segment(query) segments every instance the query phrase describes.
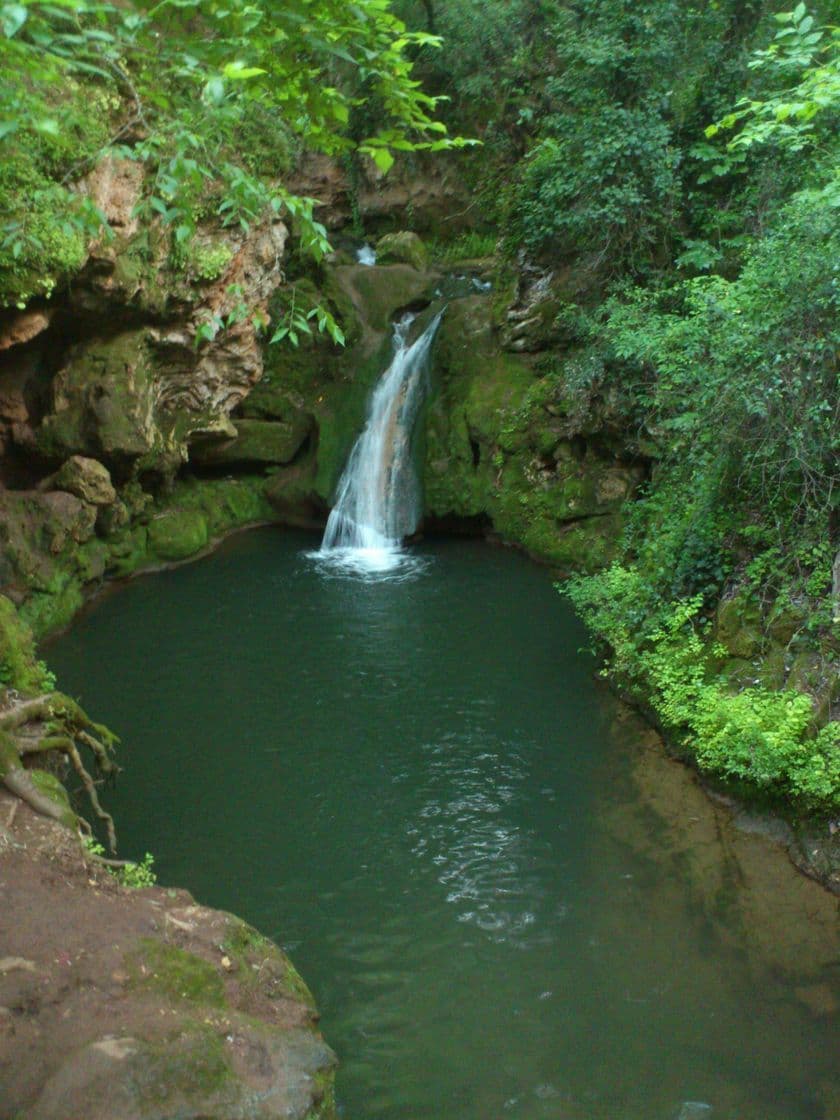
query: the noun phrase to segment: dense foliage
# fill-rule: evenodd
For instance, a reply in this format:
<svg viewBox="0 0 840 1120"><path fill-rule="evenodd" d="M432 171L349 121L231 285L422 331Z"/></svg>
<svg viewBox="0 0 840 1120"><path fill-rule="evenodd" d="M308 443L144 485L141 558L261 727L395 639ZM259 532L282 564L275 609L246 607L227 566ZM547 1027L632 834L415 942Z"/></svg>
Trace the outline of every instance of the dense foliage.
<svg viewBox="0 0 840 1120"><path fill-rule="evenodd" d="M324 230L313 219L311 202L291 197L278 180L300 146L332 153L357 150L387 170L397 150L446 147L462 142L446 137L444 124L433 119L435 102L412 77L408 48L436 42L428 33L408 31L383 0L286 0L172 1L111 4L100 0L0 3L0 208L0 302L24 304L34 294L49 295L59 279L80 264L91 236L99 231L103 218L73 185L107 152L144 162L151 182L142 207L147 218L157 216L170 228L175 252L186 253L198 222L214 213L226 224L248 225L269 208L292 217L307 249L319 255L325 248ZM350 115L370 100L378 107L375 127L360 136L351 137Z"/></svg>
<svg viewBox="0 0 840 1120"><path fill-rule="evenodd" d="M473 168L477 189L504 229L506 251L563 278L564 301L555 325L566 346L541 362L548 396L616 401L641 453L653 460L652 476L640 499L627 508L624 546L614 567L599 575L573 581L569 592L597 636L612 650L612 668L691 749L703 768L813 808L831 808L840 798L838 723L831 720L840 655L832 592L832 566L840 545L840 273L840 36L837 3L782 11L773 3L594 0L549 4L440 0L405 8L421 26L432 8L444 48L421 62L436 92L445 92L486 141L486 158ZM717 615L728 609L751 634L737 655L717 641ZM772 691L786 680L799 691Z"/></svg>

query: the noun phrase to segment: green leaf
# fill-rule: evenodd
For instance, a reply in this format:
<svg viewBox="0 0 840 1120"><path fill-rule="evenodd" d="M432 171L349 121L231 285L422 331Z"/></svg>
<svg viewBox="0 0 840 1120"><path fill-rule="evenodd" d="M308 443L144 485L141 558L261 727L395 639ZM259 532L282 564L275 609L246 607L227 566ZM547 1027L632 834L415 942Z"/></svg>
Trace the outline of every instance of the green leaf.
<svg viewBox="0 0 840 1120"><path fill-rule="evenodd" d="M60 132L59 124L57 120L53 118L42 118L33 122L33 128L38 132L45 135L58 136Z"/></svg>
<svg viewBox="0 0 840 1120"><path fill-rule="evenodd" d="M394 163L394 158L388 150L384 148L377 148L375 149L369 149L368 152L376 165L381 172L385 175L390 170Z"/></svg>
<svg viewBox="0 0 840 1120"><path fill-rule="evenodd" d="M208 104L219 104L223 101L225 91L224 80L218 75L210 78L205 85L203 93L203 100Z"/></svg>
<svg viewBox="0 0 840 1120"><path fill-rule="evenodd" d="M225 77L231 80L243 80L258 76L267 73L265 69L258 67L250 67L240 61L235 61L224 65L222 72Z"/></svg>
<svg viewBox="0 0 840 1120"><path fill-rule="evenodd" d="M17 33L27 20L28 14L26 7L20 4L4 4L0 10L0 27L5 37L11 39Z"/></svg>

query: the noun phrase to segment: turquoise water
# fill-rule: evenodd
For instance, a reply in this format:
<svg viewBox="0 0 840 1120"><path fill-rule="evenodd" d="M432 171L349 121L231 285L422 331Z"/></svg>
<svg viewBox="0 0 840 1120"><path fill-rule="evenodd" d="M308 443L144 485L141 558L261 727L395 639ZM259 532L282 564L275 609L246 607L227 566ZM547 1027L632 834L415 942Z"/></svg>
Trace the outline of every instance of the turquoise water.
<svg viewBox="0 0 840 1120"><path fill-rule="evenodd" d="M423 544L405 577L375 581L323 570L306 553L317 542L297 533L262 529L230 540L210 559L133 582L98 601L47 653L62 686L122 734L124 775L106 801L115 813L124 856L154 851L161 882L185 885L203 902L237 912L286 947L317 996L325 1035L340 1055L339 1100L348 1120L660 1120L829 1120L838 1038L831 1010L831 902L769 854L740 853L687 773L660 759L644 730L595 680L584 633L542 570L515 554L466 540Z"/></svg>

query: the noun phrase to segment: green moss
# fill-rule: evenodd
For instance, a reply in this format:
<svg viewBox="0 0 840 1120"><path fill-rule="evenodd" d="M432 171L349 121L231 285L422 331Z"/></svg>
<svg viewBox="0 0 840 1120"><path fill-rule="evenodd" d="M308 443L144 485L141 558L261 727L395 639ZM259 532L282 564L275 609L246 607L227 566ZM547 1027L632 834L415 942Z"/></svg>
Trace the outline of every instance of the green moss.
<svg viewBox="0 0 840 1120"><path fill-rule="evenodd" d="M196 955L153 938L140 939L137 949L127 957L126 962L133 987L154 991L176 1000L183 1000L209 1007L223 1007L225 1002L224 984L221 976L211 964Z"/></svg>
<svg viewBox="0 0 840 1120"><path fill-rule="evenodd" d="M59 573L63 582L50 591L36 592L29 596L21 608L21 616L31 628L36 637L41 638L54 631L62 629L67 626L83 604L84 599L81 582L67 573Z"/></svg>
<svg viewBox="0 0 840 1120"><path fill-rule="evenodd" d="M143 1040L133 1065L132 1088L139 1103L149 1106L177 1105L181 1099L203 1103L223 1091L235 1076L227 1058L222 1037L210 1027L202 1024L190 1024L187 1028L157 1040Z"/></svg>
<svg viewBox="0 0 840 1120"><path fill-rule="evenodd" d="M314 1095L318 1103L307 1114L305 1120L335 1120L338 1115L335 1096L335 1073L333 1069L318 1072L313 1076L314 1090Z"/></svg>
<svg viewBox="0 0 840 1120"><path fill-rule="evenodd" d="M207 521L203 513L197 510L181 509L170 509L153 517L148 526L148 546L151 554L164 561L175 561L188 558L205 548L209 538Z"/></svg>
<svg viewBox="0 0 840 1120"><path fill-rule="evenodd" d="M394 264L374 267L355 265L335 267L327 281L327 290L332 293L342 292L346 307L349 300L355 317L361 316L367 329L378 334L389 333L394 311L420 301L432 299L437 277L404 264Z"/></svg>
<svg viewBox="0 0 840 1120"><path fill-rule="evenodd" d="M265 496L266 479L262 474L229 479L194 480L187 479L176 482L164 508L164 516L186 514L203 520L206 527L207 537L214 538L221 536L239 527L270 519L273 514Z"/></svg>
<svg viewBox="0 0 840 1120"><path fill-rule="evenodd" d="M426 511L435 516L488 514L501 536L526 548L532 555L568 571L595 571L611 559L622 524L617 510L636 482L635 472L588 456L581 462L571 454L563 455L563 423L545 405L553 402L553 388L537 377L527 359L500 351L490 327L490 307L486 300L476 296L451 305L440 333L436 353L436 392L428 411L424 480Z"/></svg>
<svg viewBox="0 0 840 1120"><path fill-rule="evenodd" d="M316 1004L309 989L287 956L271 941L246 923L236 918L231 918L223 944L224 950L236 966L239 982L250 988L275 997L292 999L314 1010Z"/></svg>
<svg viewBox="0 0 840 1120"><path fill-rule="evenodd" d="M36 657L32 630L20 616L14 604L6 597L0 594L0 687L10 687L24 693L40 691L44 683L44 666Z"/></svg>
<svg viewBox="0 0 840 1120"><path fill-rule="evenodd" d="M74 825L76 818L72 810L68 794L60 780L53 774L45 770L32 768L28 773L33 783L40 793L48 797L58 805Z"/></svg>
<svg viewBox="0 0 840 1120"><path fill-rule="evenodd" d="M149 420L156 403L156 379L147 330L125 331L110 339L90 345L64 368L56 382L60 406L45 419L38 433L39 448L46 455L59 457L80 452L105 460L146 455L153 450L159 434Z"/></svg>
<svg viewBox="0 0 840 1120"><path fill-rule="evenodd" d="M137 525L114 533L108 541L108 550L107 571L109 575L118 577L130 575L148 562L149 551L148 540L148 531L145 525Z"/></svg>
<svg viewBox="0 0 840 1120"><path fill-rule="evenodd" d="M419 271L427 270L429 263L429 253L421 238L415 233L408 231L402 231L387 234L380 238L376 245L377 260L381 264L396 263L405 263Z"/></svg>
<svg viewBox="0 0 840 1120"><path fill-rule="evenodd" d="M253 419L236 419L237 436L232 439L211 442L196 448L191 458L201 464L250 463L285 464L290 462L299 451L312 427L312 416L299 410L288 422L284 421Z"/></svg>
<svg viewBox="0 0 840 1120"><path fill-rule="evenodd" d="M717 638L735 658L748 659L754 656L761 650L763 643L760 606L743 595L738 595L720 603L717 613Z"/></svg>

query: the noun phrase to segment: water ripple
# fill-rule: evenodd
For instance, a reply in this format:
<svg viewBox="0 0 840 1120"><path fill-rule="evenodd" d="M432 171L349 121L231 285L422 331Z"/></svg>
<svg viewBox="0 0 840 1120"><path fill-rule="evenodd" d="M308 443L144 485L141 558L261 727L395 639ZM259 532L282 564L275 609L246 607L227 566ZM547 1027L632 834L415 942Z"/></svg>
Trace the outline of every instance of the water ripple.
<svg viewBox="0 0 840 1120"><path fill-rule="evenodd" d="M367 583L395 583L412 581L425 574L430 566L430 558L419 556L397 545L390 545L379 548L334 548L328 551L314 550L304 553L305 557L313 562L320 575L327 579L355 580Z"/></svg>

